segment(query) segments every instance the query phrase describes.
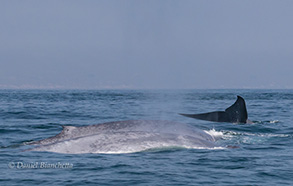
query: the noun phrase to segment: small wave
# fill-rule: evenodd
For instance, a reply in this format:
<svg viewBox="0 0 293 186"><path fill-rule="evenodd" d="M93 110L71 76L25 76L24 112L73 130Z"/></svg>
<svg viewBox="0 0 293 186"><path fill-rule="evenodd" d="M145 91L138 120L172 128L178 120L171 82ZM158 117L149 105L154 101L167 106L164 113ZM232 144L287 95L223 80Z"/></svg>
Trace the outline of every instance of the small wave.
<svg viewBox="0 0 293 186"><path fill-rule="evenodd" d="M269 140L275 139L278 138L293 138L293 135L291 134L285 134L267 133L257 133L243 132L227 131L223 131L223 134L222 139L230 142L234 142L238 144L261 144Z"/></svg>
<svg viewBox="0 0 293 186"><path fill-rule="evenodd" d="M169 152L180 150L188 149L209 150L220 150L230 148L229 146L225 147L220 146L214 147L199 147L181 146L172 146L168 147L164 147L154 148L150 148L145 150L137 151L133 150L123 151L125 150L119 151L98 151L93 153L93 154L97 153L98 154L126 154L135 153L152 152Z"/></svg>
<svg viewBox="0 0 293 186"><path fill-rule="evenodd" d="M251 136L266 137L279 137L283 138L292 137L292 135L290 134L280 134L264 133L255 133L243 132L227 131L225 132L223 132L223 137L227 137L240 136Z"/></svg>
<svg viewBox="0 0 293 186"><path fill-rule="evenodd" d="M258 136L263 137L276 137L285 138L292 137L292 135L286 134L258 134Z"/></svg>
<svg viewBox="0 0 293 186"><path fill-rule="evenodd" d="M213 129L206 131L208 130L205 130L203 131L210 135L216 140L220 139L224 136L223 132L219 131L216 131L213 127Z"/></svg>
<svg viewBox="0 0 293 186"><path fill-rule="evenodd" d="M268 123L273 124L281 122L278 120L270 120L268 121L253 121L252 124L263 124Z"/></svg>
<svg viewBox="0 0 293 186"><path fill-rule="evenodd" d="M0 134L14 133L21 131L22 130L16 129L0 129Z"/></svg>

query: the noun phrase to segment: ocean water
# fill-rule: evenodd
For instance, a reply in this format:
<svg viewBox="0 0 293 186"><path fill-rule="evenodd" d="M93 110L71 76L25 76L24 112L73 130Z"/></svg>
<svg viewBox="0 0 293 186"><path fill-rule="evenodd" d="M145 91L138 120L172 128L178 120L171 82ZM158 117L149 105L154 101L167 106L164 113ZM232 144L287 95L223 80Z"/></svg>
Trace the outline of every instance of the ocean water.
<svg viewBox="0 0 293 186"><path fill-rule="evenodd" d="M293 90L0 90L0 185L142 185L282 185L293 185ZM28 142L44 139L58 134L62 129L62 125L85 126L94 124L121 120L165 120L186 123L210 133L218 138L217 144L223 146L236 146L239 148L198 149L178 148L170 148L132 153L110 154L65 154L49 152L42 152L24 151L29 148ZM220 110L224 110L235 102L237 94L241 96L246 100L249 119L253 121L253 124L218 123L198 120L181 116L177 113L199 113Z"/></svg>

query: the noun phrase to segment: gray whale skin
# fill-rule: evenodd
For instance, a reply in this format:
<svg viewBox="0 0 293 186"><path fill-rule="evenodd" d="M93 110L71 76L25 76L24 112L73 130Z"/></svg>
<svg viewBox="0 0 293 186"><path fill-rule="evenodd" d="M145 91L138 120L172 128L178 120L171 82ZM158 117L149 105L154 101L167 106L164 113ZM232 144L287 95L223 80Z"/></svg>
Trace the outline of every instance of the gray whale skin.
<svg viewBox="0 0 293 186"><path fill-rule="evenodd" d="M128 121L120 121L104 123L94 125L77 127L73 126L63 126L63 130L55 136L45 139L39 141L31 142L30 145L39 145L27 151L42 151L71 154L94 153L130 153L144 151L152 149L171 148L197 148L211 149L219 147L219 146L215 144L215 138L206 132L189 125L181 123L169 121L143 120L130 120Z"/></svg>

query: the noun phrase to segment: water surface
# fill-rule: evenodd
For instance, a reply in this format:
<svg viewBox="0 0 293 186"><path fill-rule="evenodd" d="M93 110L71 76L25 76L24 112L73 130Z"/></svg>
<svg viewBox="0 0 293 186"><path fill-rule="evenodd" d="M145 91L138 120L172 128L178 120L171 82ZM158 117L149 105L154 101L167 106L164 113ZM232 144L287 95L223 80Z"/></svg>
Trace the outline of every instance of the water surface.
<svg viewBox="0 0 293 186"><path fill-rule="evenodd" d="M50 185L174 185L293 185L293 124L293 90L287 90L0 90L0 168L1 172L0 185L33 185L37 184ZM189 124L217 135L221 138L216 143L220 145L239 146L235 149L194 149L174 148L123 154L63 154L47 152L23 152L27 147L24 143L49 137L58 134L62 129L62 125L86 126L99 123L122 120L138 120L167 120ZM225 109L235 102L237 94L245 99L249 117L255 123L251 125L237 125L229 123L216 123L192 119L178 115L178 113L198 113Z"/></svg>

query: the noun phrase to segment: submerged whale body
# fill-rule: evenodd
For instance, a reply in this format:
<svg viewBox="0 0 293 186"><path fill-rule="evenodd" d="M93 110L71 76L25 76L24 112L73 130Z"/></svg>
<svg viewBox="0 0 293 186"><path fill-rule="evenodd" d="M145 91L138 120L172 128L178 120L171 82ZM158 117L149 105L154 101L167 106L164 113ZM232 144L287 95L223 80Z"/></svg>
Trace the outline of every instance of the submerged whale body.
<svg viewBox="0 0 293 186"><path fill-rule="evenodd" d="M181 123L166 121L144 120L131 120L129 121L123 121L111 122L87 126L78 127L70 126L64 126L62 131L58 135L42 140L31 143L31 145L40 145L28 151L43 151L61 153L77 154L84 153L127 153L138 152L152 149L163 148L171 148L175 147L182 148L214 148L219 146L215 144L215 138L211 135L201 130L189 125Z"/></svg>
<svg viewBox="0 0 293 186"><path fill-rule="evenodd" d="M248 120L248 116L246 106L245 101L242 97L238 96L237 95L237 99L235 103L229 107L224 111L218 111L206 113L198 114L179 114L184 116L202 120L217 122L221 122L240 123L250 123L252 122Z"/></svg>

